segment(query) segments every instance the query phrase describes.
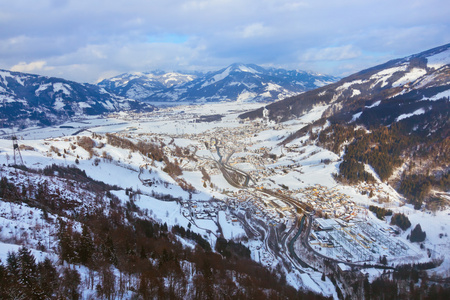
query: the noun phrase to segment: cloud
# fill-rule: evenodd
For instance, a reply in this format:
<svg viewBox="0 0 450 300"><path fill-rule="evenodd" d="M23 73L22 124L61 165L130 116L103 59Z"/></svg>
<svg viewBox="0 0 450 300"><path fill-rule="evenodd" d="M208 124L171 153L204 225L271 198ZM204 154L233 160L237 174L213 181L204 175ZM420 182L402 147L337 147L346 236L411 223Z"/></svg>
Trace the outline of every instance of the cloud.
<svg viewBox="0 0 450 300"><path fill-rule="evenodd" d="M319 1L271 0L133 0L126 3L116 0L38 1L16 0L0 2L0 68L9 69L13 67L29 65L29 72L40 72L78 81L95 81L102 75L112 72L147 71L155 67L167 70L192 69L212 70L237 61L294 68L311 68L316 71L340 75L352 66L358 71L375 63L382 63L381 59L392 59L408 55L450 42L450 21L448 17L450 2L446 0L366 0L325 0ZM30 64L43 61L47 63L39 68Z"/></svg>
<svg viewBox="0 0 450 300"><path fill-rule="evenodd" d="M246 26L241 30L240 35L244 38L251 38L269 36L272 31L269 27L265 26L261 23L257 22L259 23L254 23Z"/></svg>
<svg viewBox="0 0 450 300"><path fill-rule="evenodd" d="M347 60L359 57L363 52L352 45L344 45L346 46L335 47L331 47L320 49L313 48L308 50L302 55L301 59L305 61L336 61Z"/></svg>
<svg viewBox="0 0 450 300"><path fill-rule="evenodd" d="M48 64L44 61L36 61L29 63L21 62L18 64L11 67L12 72L13 71L22 72L28 72L28 73L32 72L45 71L49 71L55 69L52 67L47 67L46 64Z"/></svg>

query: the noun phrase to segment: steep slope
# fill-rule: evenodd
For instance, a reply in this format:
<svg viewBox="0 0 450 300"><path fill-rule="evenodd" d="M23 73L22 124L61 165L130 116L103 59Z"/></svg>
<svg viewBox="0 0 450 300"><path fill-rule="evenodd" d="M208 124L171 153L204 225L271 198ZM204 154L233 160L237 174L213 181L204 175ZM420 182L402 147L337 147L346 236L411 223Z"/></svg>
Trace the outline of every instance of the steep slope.
<svg viewBox="0 0 450 300"><path fill-rule="evenodd" d="M18 126L25 127L31 125L48 125L57 124L75 117L81 117L85 115L97 115L109 112L125 111L132 110L139 110L152 111L154 107L146 104L114 95L97 86L89 84L82 84L62 79L2 70L0 70L0 117L2 120L2 127Z"/></svg>
<svg viewBox="0 0 450 300"><path fill-rule="evenodd" d="M409 104L389 114L383 124L387 125L390 120L395 120L402 115L413 113L422 107L427 112L425 99L436 100L448 95L450 87L450 43L424 52L401 59L393 60L386 63L360 72L347 77L337 82L266 106L269 118L278 121L284 121L298 117L318 105L330 105L324 116L335 116L347 121L354 119L366 120L365 116L371 111L387 109L399 99L410 99ZM243 114L242 118L254 118L263 116L263 107L259 110Z"/></svg>
<svg viewBox="0 0 450 300"><path fill-rule="evenodd" d="M450 55L450 43L406 58L394 60L347 77L338 82L267 106L240 116L242 118L251 118L265 117L280 122L297 118L318 106L326 107L321 118L305 126L284 140L283 144L294 142L298 138L307 136L311 141L340 155L342 160L335 178L339 181L352 184L362 181L371 182L378 180L390 182L416 209L420 209L424 203L432 210L446 205L447 201L442 195L450 190Z"/></svg>
<svg viewBox="0 0 450 300"><path fill-rule="evenodd" d="M102 81L99 85L110 91L136 99L150 101L210 102L229 101L270 101L279 100L336 81L335 77L298 71L291 71L272 68L266 69L256 65L248 64L234 64L223 69L196 77L188 74L170 73L155 75L155 73L143 73L143 75L135 76L125 74L115 78Z"/></svg>
<svg viewBox="0 0 450 300"><path fill-rule="evenodd" d="M182 215L182 202L204 199L209 195L186 186L184 191L177 183L182 179L167 173L176 165L179 169L176 158L171 155L171 148L176 151L177 145L164 145L162 140L152 142L136 141L114 134L101 135L94 134L43 140L27 140L24 155L27 166L5 166L13 150L8 140L0 140L0 236L0 299L17 299L17 295L25 295L22 299L42 299L45 290L46 299L67 298L67 284L71 286L71 297L78 299L138 299L300 299L328 299L323 296L290 287L279 271L269 269L250 259L249 249L244 245L216 238L215 229L204 225L198 226ZM15 264L10 253L18 250L20 246L30 248L36 257L30 258L23 264L23 250L18 251L19 263ZM34 265L47 257L51 259L45 269ZM26 265L29 276L29 284L22 284ZM104 154L100 160L99 147ZM227 293L213 293L223 289ZM154 165L148 164L150 156ZM71 269L70 278L65 274ZM147 181L140 180L142 174Z"/></svg>

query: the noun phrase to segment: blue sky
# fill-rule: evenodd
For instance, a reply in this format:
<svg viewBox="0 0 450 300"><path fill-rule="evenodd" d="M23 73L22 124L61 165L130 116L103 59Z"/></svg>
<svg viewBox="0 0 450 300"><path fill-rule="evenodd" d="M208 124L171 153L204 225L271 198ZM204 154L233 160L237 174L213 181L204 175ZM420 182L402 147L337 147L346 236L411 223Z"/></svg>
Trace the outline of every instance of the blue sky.
<svg viewBox="0 0 450 300"><path fill-rule="evenodd" d="M64 78L81 82L93 82L125 72L148 71L155 69L205 71L220 69L234 62L253 63L261 65L313 71L340 76L344 76L391 59L402 57L445 44L450 42L450 1L446 0L311 0L300 1L282 0L62 0L0 0L0 68Z"/></svg>

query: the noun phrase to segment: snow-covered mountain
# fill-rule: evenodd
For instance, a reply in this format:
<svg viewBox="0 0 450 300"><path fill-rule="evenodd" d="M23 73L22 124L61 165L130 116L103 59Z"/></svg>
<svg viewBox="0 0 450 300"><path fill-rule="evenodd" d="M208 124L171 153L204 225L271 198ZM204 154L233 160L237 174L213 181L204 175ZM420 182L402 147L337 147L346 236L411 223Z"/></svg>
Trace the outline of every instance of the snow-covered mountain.
<svg viewBox="0 0 450 300"><path fill-rule="evenodd" d="M450 94L450 43L427 51L400 59L393 60L381 65L356 73L337 82L266 106L269 118L280 121L297 118L317 105L330 105L324 115L328 117L332 116L336 119L361 123L368 125L373 123L388 125L394 122L411 116L423 114L432 110L441 110L448 105L448 98ZM245 114L243 118L248 118L263 117L263 107L258 110Z"/></svg>
<svg viewBox="0 0 450 300"><path fill-rule="evenodd" d="M142 73L133 75L125 74L100 82L99 85L112 92L136 99L148 101L210 102L229 101L273 101L282 99L337 81L336 77L301 71L294 71L272 68L267 69L253 64L232 64L226 68L198 76L188 74L172 73L159 74L151 73Z"/></svg>
<svg viewBox="0 0 450 300"><path fill-rule="evenodd" d="M109 112L126 111L131 110L150 111L154 109L153 106L115 95L98 86L89 84L82 84L62 79L9 71L4 70L0 70L0 117L2 120L2 127L17 126L25 127L31 125L49 125L61 123L75 117L82 117L85 115L97 115Z"/></svg>
<svg viewBox="0 0 450 300"><path fill-rule="evenodd" d="M450 155L449 151L450 131L450 43L421 53L390 61L386 63L360 72L343 79L336 83L280 101L241 115L242 119L267 118L280 122L299 119L315 110L321 110L321 115L314 121L286 137L281 144L298 143L307 139L339 155L344 154L336 176L337 180L345 183L372 182L377 178L383 182L389 182L417 209L422 208L424 203L429 207L446 201L432 195L435 193L447 193L450 189Z"/></svg>
<svg viewBox="0 0 450 300"><path fill-rule="evenodd" d="M137 100L144 100L150 97L157 92L162 91L175 86L178 86L191 81L197 78L198 74L188 74L177 72L171 72L167 73L160 71L156 71L152 72L143 72L125 73L102 81L98 83L99 86L118 95Z"/></svg>

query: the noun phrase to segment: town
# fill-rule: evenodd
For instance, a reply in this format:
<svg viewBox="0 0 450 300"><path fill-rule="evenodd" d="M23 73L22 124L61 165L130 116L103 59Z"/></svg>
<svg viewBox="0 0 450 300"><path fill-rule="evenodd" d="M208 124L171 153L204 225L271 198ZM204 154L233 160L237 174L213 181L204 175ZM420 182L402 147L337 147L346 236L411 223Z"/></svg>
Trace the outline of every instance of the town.
<svg viewBox="0 0 450 300"><path fill-rule="evenodd" d="M279 145L279 141L290 132L289 126L274 123L265 119L253 121L232 120L225 126L218 126L223 116L210 112L215 118L209 118L187 109L181 112L174 108L168 108L164 114L152 112L145 116L140 115L139 122L143 124L148 121L158 124L178 120L174 132L142 133L144 126L129 127L120 134L141 139L164 142L164 149L172 159L177 159L184 173L203 172L202 181L196 184L213 193L220 193L222 197L199 201L184 201L180 209L183 216L198 227L210 223L210 228L217 228L214 234L237 240L259 240L258 251L252 251L253 258L270 265L288 255L293 262L295 254L288 251L286 241L292 239L298 231L302 216L307 216L305 227L309 224L311 228L306 238L311 250L341 264L380 265L380 257L392 263L403 261L417 261L422 257L421 250L413 245L409 246L397 236L396 230L388 224L380 224L373 219L367 205L355 202L352 197L337 186L326 186L319 183L306 183L307 171L301 162L324 152L305 137L300 144ZM372 184L364 183L354 187L359 194L387 207L397 205L389 201L389 192L378 183ZM315 167L326 167L336 158L330 157L315 161ZM311 260L302 261L298 266L306 265L317 266L317 256ZM278 179L291 174L295 182L289 185ZM179 146L191 154L191 158L179 157ZM115 115L120 119L130 122L134 117L130 114L125 118ZM234 229L226 234L224 229L230 226ZM296 126L303 126L308 123L301 120ZM297 249L301 242L299 238L293 248ZM271 143L264 142L269 132ZM261 257L259 249L265 249ZM251 247L255 248L254 243L247 243ZM308 146L314 150L309 151Z"/></svg>

